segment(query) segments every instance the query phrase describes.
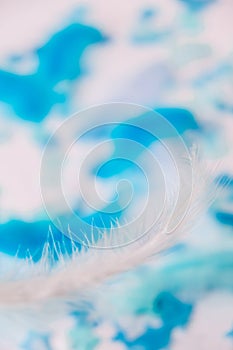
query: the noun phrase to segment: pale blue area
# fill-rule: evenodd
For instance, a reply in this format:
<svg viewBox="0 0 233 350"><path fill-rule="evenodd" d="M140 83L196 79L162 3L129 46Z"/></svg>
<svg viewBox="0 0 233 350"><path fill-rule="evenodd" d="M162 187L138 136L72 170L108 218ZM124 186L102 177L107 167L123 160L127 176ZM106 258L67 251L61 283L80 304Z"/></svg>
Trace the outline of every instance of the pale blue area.
<svg viewBox="0 0 233 350"><path fill-rule="evenodd" d="M53 350L50 344L50 336L45 334L46 335L35 332L30 332L27 338L27 340L19 347L23 350L39 350L37 349L44 350Z"/></svg>
<svg viewBox="0 0 233 350"><path fill-rule="evenodd" d="M181 258L179 251L177 253L174 265L170 265L161 271L161 275L157 277L163 280L165 288L169 286L169 290L177 294L180 290L196 294L209 292L220 289L233 292L233 279L231 278L233 269L233 256L231 250L221 250L221 247L220 250L213 253L207 251L204 253L200 253L197 251L193 251L188 249L182 254L183 258ZM152 278L148 276L148 283L150 284L149 278ZM166 276L170 276L169 280L167 280Z"/></svg>
<svg viewBox="0 0 233 350"><path fill-rule="evenodd" d="M219 251L210 251L206 250L200 251L199 248L194 250L186 246L182 251L178 250L171 255L168 263L158 268L153 268L141 267L133 275L137 281L131 285L127 283L128 294L120 293L115 301L117 310L118 309L128 316L137 315L153 315L155 310L154 308L156 296L164 292L168 292L177 297L183 295L187 297L188 303L195 304L198 302L200 296L205 295L212 292L221 291L233 292L233 281L232 277L233 265L233 257L231 249L224 249L219 246ZM132 295L129 299L127 295Z"/></svg>
<svg viewBox="0 0 233 350"><path fill-rule="evenodd" d="M141 28L140 31L136 32L133 36L132 38L132 42L135 44L149 44L159 42L168 38L170 34L171 34L169 30L160 31L158 30L153 29Z"/></svg>
<svg viewBox="0 0 233 350"><path fill-rule="evenodd" d="M231 331L227 333L227 336L233 338L233 328Z"/></svg>
<svg viewBox="0 0 233 350"><path fill-rule="evenodd" d="M160 43L164 40L168 38L171 33L170 29L166 28L161 30L156 28L156 20L158 15L159 17L159 11L153 8L148 8L143 10L143 11L140 15L140 17L131 39L134 44L150 44L158 42L160 42Z"/></svg>
<svg viewBox="0 0 233 350"><path fill-rule="evenodd" d="M220 101L216 101L215 105L217 109L218 109L223 112L232 113L233 115L233 106L232 101L224 102Z"/></svg>
<svg viewBox="0 0 233 350"><path fill-rule="evenodd" d="M198 303L200 296L219 290L233 291L232 268L233 270L233 257L230 249L227 251L206 253L201 255L199 251L182 252L178 251L169 265L158 269L150 269L143 267L137 272L138 276L137 282L130 287L127 282L128 288L127 294L125 294L124 289L118 294L112 294L116 297L112 299L112 303L116 303L116 307L122 309L122 315L128 316L139 317L149 315L161 321L161 325L157 327L149 326L143 334L132 340L127 338L127 334L119 325L115 325L116 333L113 340L122 343L132 350L140 346L144 349L153 350L166 348L171 342L173 331L178 328L185 328L191 321L192 313ZM80 323L88 328L90 325L94 328L98 326L98 323L90 323L87 312L77 311L72 314L77 320L76 332L78 333ZM187 301L182 300L179 295L186 295ZM232 336L230 331L227 336ZM132 320L132 328L135 322Z"/></svg>
<svg viewBox="0 0 233 350"><path fill-rule="evenodd" d="M152 8L146 8L148 9L144 9L142 13L141 18L142 21L147 20L145 21L149 20L155 16L157 12L156 9Z"/></svg>
<svg viewBox="0 0 233 350"><path fill-rule="evenodd" d="M39 122L47 116L53 106L59 103L63 103L68 97L68 92L66 88L62 94L55 91L56 86L62 82L70 83L78 78L86 72L82 62L84 53L89 46L105 42L106 39L99 30L89 26L77 23L74 23L52 36L50 40L43 46L35 51L39 64L37 70L33 73L29 75L22 75L0 70L0 100L10 105L13 109L16 115L21 118L30 121Z"/></svg>
<svg viewBox="0 0 233 350"><path fill-rule="evenodd" d="M227 76L233 72L233 68L231 63L227 62L226 63L222 63L216 66L215 68L203 73L203 72L195 79L194 79L193 83L194 87L200 88L201 87L205 86L205 84L211 83L215 80L226 77Z"/></svg>
<svg viewBox="0 0 233 350"><path fill-rule="evenodd" d="M71 350L94 350L101 340L94 332L94 327L98 326L98 322L95 318L91 319L88 312L82 309L80 310L73 310L71 314L70 314L74 319L76 324L75 325L68 333L69 342Z"/></svg>

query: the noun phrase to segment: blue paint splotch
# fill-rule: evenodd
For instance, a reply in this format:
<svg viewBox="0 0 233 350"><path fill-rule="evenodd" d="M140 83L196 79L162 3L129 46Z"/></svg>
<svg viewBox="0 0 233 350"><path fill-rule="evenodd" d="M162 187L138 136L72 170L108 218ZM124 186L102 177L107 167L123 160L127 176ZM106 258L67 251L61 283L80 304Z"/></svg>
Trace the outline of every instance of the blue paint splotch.
<svg viewBox="0 0 233 350"><path fill-rule="evenodd" d="M184 327L188 323L193 307L191 304L187 304L181 301L169 292L164 291L159 294L154 301L153 306L153 310L162 320L164 325L172 330L175 327L179 326Z"/></svg>
<svg viewBox="0 0 233 350"><path fill-rule="evenodd" d="M222 188L222 192L220 192L218 200L216 204L214 205L212 210L215 217L221 224L233 227L233 177L227 174L223 174L216 179L216 184L217 182L218 186Z"/></svg>
<svg viewBox="0 0 233 350"><path fill-rule="evenodd" d="M171 336L174 329L178 327L184 327L188 324L193 308L192 304L185 303L181 301L169 292L164 291L159 294L155 299L153 305L153 311L156 316L160 318L162 322L162 326L158 328L154 328L148 327L146 331L139 337L133 341L129 341L123 332L119 332L115 340L121 341L129 347L133 349L138 347L149 350L153 350L162 349L168 346L170 342Z"/></svg>
<svg viewBox="0 0 233 350"><path fill-rule="evenodd" d="M120 332L114 340L118 341L123 342L123 344L127 346L127 349L139 349L156 350L165 348L169 343L170 335L170 331L167 329L162 327L158 329L151 328L147 328L147 329L143 335L133 341L128 341L124 334Z"/></svg>
<svg viewBox="0 0 233 350"><path fill-rule="evenodd" d="M217 1L215 0L179 0L184 3L188 6L191 11L198 11L203 9L208 5L212 4Z"/></svg>
<svg viewBox="0 0 233 350"><path fill-rule="evenodd" d="M0 225L0 236L1 252L5 253L12 256L16 256L16 254L18 258L25 258L29 253L33 260L34 261L38 261L42 256L45 243L49 244L51 248L51 256L54 260L58 260L56 249L63 254L72 254L73 245L74 243L69 238L64 235L55 227L50 223L52 222L46 220L42 221L36 221L31 223L15 220ZM81 244L75 243L77 249L81 250ZM52 235L49 231L50 226L52 226Z"/></svg>
<svg viewBox="0 0 233 350"><path fill-rule="evenodd" d="M233 227L233 213L221 211L217 211L215 215L216 219L222 224L227 225Z"/></svg>
<svg viewBox="0 0 233 350"><path fill-rule="evenodd" d="M38 122L44 119L55 104L64 102L67 97L67 92L61 93L56 92L55 88L59 83L64 82L70 83L79 77L84 73L84 68L81 61L84 53L89 46L102 43L106 41L106 37L104 37L100 31L92 27L78 23L74 23L57 33L41 48L37 49L35 53L38 59L39 63L38 67L35 73L28 75L22 75L0 70L0 100L10 105L13 109L16 115L26 120Z"/></svg>

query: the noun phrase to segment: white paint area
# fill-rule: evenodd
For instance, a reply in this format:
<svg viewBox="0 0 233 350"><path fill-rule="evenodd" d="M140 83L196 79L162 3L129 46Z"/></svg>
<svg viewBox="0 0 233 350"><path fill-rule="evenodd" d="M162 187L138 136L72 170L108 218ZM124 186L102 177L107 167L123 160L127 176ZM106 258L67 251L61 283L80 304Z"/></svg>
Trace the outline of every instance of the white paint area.
<svg viewBox="0 0 233 350"><path fill-rule="evenodd" d="M21 219L27 221L33 220L36 215L40 214L42 202L41 201L39 181L40 167L41 150L33 139L28 129L23 127L22 125L16 124L15 129L10 131L10 136L1 142L0 147L0 162L1 166L0 177L0 222L5 222L11 219Z"/></svg>
<svg viewBox="0 0 233 350"><path fill-rule="evenodd" d="M229 293L219 292L215 292L204 297L197 303L191 317L188 327L184 329L178 329L173 332L172 340L171 342L172 350L181 350L185 349L192 350L204 350L208 349L215 350L232 350L233 346L233 341L232 337L227 337L227 333L231 332L233 325L233 295Z"/></svg>

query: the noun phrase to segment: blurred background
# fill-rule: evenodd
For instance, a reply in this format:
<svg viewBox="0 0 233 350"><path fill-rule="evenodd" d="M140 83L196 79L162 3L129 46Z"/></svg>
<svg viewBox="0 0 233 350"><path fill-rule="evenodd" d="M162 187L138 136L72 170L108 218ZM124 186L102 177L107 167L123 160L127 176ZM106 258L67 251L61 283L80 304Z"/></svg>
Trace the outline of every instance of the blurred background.
<svg viewBox="0 0 233 350"><path fill-rule="evenodd" d="M44 146L56 128L71 115L91 106L109 102L128 102L145 106L159 112L173 124L180 134L188 137L199 144L208 163L219 163L215 179L224 187L207 213L202 215L201 222L189 238L175 247L170 255L158 262L131 272L119 280L116 288L110 286L107 291L102 318L97 325L89 316L76 311L51 326L49 333L32 329L20 333L16 341L8 339L2 345L2 350L27 349L76 349L80 350L171 349L204 349L229 350L233 348L233 166L233 28L232 24L233 4L231 0L136 0L122 3L114 0L79 1L75 0L42 1L35 3L28 1L0 0L0 241L1 260L6 270L15 254L19 260L25 259L29 250L35 262L40 258L44 244L47 240L50 221L43 206L40 191L40 165ZM112 196L110 173L99 178L100 188L105 189ZM64 242L68 252L72 243L53 227L55 239ZM87 141L92 145L98 135ZM120 174L124 169L124 164L120 164ZM97 307L102 302L97 300Z"/></svg>

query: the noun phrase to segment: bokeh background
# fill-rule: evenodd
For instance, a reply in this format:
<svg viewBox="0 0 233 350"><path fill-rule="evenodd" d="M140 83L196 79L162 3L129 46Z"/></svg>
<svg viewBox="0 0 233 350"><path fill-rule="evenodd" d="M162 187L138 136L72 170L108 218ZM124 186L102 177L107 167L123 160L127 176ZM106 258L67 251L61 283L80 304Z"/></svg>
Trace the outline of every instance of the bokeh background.
<svg viewBox="0 0 233 350"><path fill-rule="evenodd" d="M39 178L41 157L46 142L58 125L72 114L91 106L108 102L129 102L143 105L158 111L174 125L181 135L188 135L200 145L208 163L219 163L215 181L221 176L220 186L227 182L228 186L220 192L212 206L202 217L199 225L186 241L176 246L170 255L155 263L138 269L120 277L116 285L108 286L105 298L105 307L101 306L102 318L98 323L92 321L90 315L81 313L77 310L52 324L48 332L31 328L17 333L17 323L12 332L18 335L13 339L2 340L2 350L27 349L78 349L82 350L167 349L212 349L216 350L233 349L233 259L232 255L233 233L233 29L232 21L233 7L232 0L138 0L125 2L100 0L94 1L65 0L32 2L28 1L0 0L0 245L2 266L6 269L13 256L22 261L27 255L29 250L35 262L39 259L48 236L49 221L41 200ZM70 241L54 228L55 240L65 240L66 250L70 249ZM105 181L110 184L109 179L101 179L100 187L104 188ZM101 302L96 300L97 309Z"/></svg>

